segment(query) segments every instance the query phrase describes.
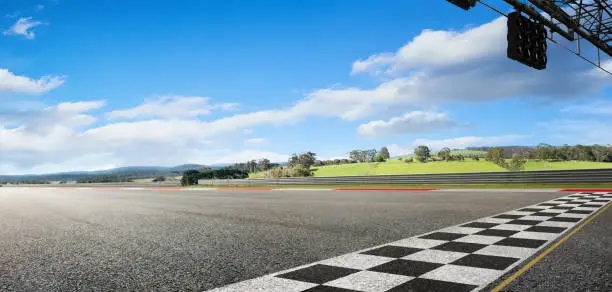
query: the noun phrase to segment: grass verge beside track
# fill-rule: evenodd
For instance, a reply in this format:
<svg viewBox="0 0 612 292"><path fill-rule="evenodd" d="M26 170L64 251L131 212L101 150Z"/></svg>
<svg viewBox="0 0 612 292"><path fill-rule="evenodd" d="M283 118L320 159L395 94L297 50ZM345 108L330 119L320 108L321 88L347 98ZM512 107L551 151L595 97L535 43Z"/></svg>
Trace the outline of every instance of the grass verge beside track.
<svg viewBox="0 0 612 292"><path fill-rule="evenodd" d="M280 186L272 185L247 185L241 186L237 185L231 186L207 186L203 185L189 186L193 188L245 188L262 187L285 188L423 188L456 189L454 188L475 189L537 189L544 189L548 188L555 189L576 188L587 189L612 189L612 184L495 184L445 185L393 185L378 184L374 185L284 185Z"/></svg>

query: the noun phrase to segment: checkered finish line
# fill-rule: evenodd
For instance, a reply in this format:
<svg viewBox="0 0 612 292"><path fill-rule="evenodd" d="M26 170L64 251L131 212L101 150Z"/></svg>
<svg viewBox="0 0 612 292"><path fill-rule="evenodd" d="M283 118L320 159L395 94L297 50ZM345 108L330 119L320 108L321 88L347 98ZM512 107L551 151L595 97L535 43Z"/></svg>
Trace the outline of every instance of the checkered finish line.
<svg viewBox="0 0 612 292"><path fill-rule="evenodd" d="M424 234L381 245L249 280L210 290L216 292L240 291L309 292L340 292L363 291L369 292L430 291L477 291L481 290L565 234L612 201L612 193L604 192L585 192L574 194Z"/></svg>

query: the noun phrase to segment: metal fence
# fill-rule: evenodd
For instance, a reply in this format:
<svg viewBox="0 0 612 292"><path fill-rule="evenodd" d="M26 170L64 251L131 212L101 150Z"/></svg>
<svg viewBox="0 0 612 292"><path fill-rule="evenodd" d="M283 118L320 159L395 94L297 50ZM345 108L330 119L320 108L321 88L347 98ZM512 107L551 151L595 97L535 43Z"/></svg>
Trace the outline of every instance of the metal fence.
<svg viewBox="0 0 612 292"><path fill-rule="evenodd" d="M217 186L268 186L291 185L407 185L430 184L436 185L451 184L506 184L510 183L521 184L543 184L558 183L572 184L591 183L612 183L612 169L591 169L587 170L567 170L545 171L499 172L488 172L451 174L393 175L359 176L325 177L291 178L263 179L202 179L198 181L198 185Z"/></svg>

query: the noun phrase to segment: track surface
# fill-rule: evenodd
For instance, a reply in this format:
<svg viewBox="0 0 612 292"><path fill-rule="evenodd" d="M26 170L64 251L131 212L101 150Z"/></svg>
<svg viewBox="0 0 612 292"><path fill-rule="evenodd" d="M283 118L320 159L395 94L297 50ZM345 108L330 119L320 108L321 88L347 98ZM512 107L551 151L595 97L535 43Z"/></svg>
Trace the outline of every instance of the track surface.
<svg viewBox="0 0 612 292"><path fill-rule="evenodd" d="M3 188L0 192L0 290L33 291L131 290L206 290L419 234L562 196L568 194L537 192L532 193L510 192L324 192L302 191L281 192L259 191L217 191L209 192L62 190L17 189ZM609 273L611 231L608 210L557 250L569 249L565 252L555 251L509 287L517 291L532 287L535 280L542 290L559 291L558 276L579 275L572 280L571 287L590 287L594 292L610 284ZM550 269L543 265L555 266L550 276Z"/></svg>

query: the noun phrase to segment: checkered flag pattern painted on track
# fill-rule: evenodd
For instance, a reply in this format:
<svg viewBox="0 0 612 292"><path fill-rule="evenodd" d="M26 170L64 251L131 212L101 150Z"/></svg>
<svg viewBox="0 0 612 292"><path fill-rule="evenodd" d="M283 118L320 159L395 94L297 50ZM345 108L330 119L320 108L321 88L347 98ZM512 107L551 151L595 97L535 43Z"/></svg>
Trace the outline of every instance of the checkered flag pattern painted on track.
<svg viewBox="0 0 612 292"><path fill-rule="evenodd" d="M428 233L355 252L254 279L211 290L215 292L241 291L308 292L322 291L338 292L365 291L369 292L430 291L479 291L501 277L513 268L519 265L551 243L577 226L612 200L612 193L597 192L583 193L574 194Z"/></svg>

